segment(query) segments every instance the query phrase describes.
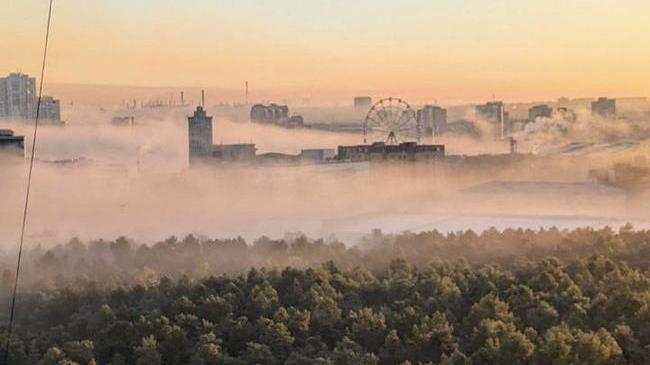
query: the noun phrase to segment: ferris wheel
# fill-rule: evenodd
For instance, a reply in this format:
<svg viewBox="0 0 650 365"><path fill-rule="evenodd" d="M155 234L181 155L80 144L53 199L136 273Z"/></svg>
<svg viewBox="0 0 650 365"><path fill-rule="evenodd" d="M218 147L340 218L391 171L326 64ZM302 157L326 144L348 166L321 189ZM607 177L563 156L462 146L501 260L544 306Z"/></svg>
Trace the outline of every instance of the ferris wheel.
<svg viewBox="0 0 650 365"><path fill-rule="evenodd" d="M395 144L408 141L420 141L420 125L416 113L406 101L400 98L389 97L380 100L371 107L366 116L363 123L364 143L381 141L391 144Z"/></svg>

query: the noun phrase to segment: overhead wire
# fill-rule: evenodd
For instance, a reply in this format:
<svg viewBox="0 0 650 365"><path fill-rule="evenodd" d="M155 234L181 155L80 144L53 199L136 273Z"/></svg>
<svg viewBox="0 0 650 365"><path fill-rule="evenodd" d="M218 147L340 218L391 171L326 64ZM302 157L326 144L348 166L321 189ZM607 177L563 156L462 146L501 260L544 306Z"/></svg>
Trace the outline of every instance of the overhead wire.
<svg viewBox="0 0 650 365"><path fill-rule="evenodd" d="M47 53L48 48L53 6L53 0L49 0L48 12L42 61L39 85L39 90L31 148L27 181L20 236L15 274L11 300L10 313L5 347L4 351L3 364L9 364L9 354L11 339L13 332L16 302L22 258L28 212L35 153L37 141L37 136L42 98L42 94L45 74Z"/></svg>

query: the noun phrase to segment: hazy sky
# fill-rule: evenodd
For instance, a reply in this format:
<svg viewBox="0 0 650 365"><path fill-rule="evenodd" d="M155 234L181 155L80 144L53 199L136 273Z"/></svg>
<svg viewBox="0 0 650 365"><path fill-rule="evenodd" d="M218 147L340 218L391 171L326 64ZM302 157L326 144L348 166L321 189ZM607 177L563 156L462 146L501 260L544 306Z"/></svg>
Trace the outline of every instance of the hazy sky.
<svg viewBox="0 0 650 365"><path fill-rule="evenodd" d="M92 83L161 86L207 86L231 89L238 88L248 79L256 88L298 91L308 95L325 90L342 97L365 92L410 95L420 98L492 98L516 99L606 94L618 96L650 94L650 2L646 0L463 0L132 0L55 0L48 82ZM48 0L4 0L0 14L0 74L18 70L37 75Z"/></svg>

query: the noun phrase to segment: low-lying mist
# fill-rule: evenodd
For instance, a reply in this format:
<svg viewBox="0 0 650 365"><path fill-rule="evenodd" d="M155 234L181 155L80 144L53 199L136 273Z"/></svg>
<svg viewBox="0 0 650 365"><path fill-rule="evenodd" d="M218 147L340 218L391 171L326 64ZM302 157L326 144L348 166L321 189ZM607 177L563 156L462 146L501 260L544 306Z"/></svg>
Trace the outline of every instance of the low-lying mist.
<svg viewBox="0 0 650 365"><path fill-rule="evenodd" d="M586 183L590 168L607 166L616 161L624 161L648 150L640 137L623 148L615 147L617 142L634 137L634 128L602 121L580 120L573 127L556 120L539 120L517 135L522 153L529 153L542 145L546 154L576 140L610 147L583 154L559 154L530 163L479 167L475 170L463 168L438 169L409 166L372 166L367 163L356 163L274 167L228 166L189 170L187 160L187 108L119 112L76 106L66 111L67 126L63 127L43 125L39 132L27 234L29 244L62 242L74 237L89 239L124 236L143 241L155 241L174 235L189 234L254 239L260 236L282 237L288 232L303 232L315 237L335 236L351 244L375 227L387 232L416 231L435 228L447 232L466 228L564 226L617 224L630 220L643 224L648 214L629 200L622 191L576 193L559 189L551 191L467 192L470 187L501 180ZM362 143L360 135L239 123L214 117L214 143L256 143L259 152L299 153L302 148L335 148L339 145ZM4 203L0 207L0 242L3 248L13 247L18 237L26 180L27 163L21 159L3 157L0 191ZM448 154L506 153L510 148L506 141L454 136L435 140L446 145ZM27 124L2 122L0 128L9 128L27 137L26 150L31 147L31 126ZM109 122L114 115L134 115L134 127L115 127Z"/></svg>

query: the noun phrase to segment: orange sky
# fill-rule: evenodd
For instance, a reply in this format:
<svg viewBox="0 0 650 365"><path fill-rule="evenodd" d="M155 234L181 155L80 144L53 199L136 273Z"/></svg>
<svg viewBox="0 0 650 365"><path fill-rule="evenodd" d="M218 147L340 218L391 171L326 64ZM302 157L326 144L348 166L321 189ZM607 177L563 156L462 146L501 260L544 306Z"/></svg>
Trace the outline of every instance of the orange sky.
<svg viewBox="0 0 650 365"><path fill-rule="evenodd" d="M494 96L507 100L520 100L602 95L625 96L650 94L650 2L635 0L569 0L564 2L499 0L490 1L414 0L391 1L379 0L289 0L261 1L189 0L181 2L172 0L107 1L55 0L55 4L47 82L153 86L200 86L239 90L246 79L257 89L310 97L347 100L352 94L400 95L420 101L443 100L482 100ZM48 0L11 1L0 14L0 74L19 70L37 75Z"/></svg>

